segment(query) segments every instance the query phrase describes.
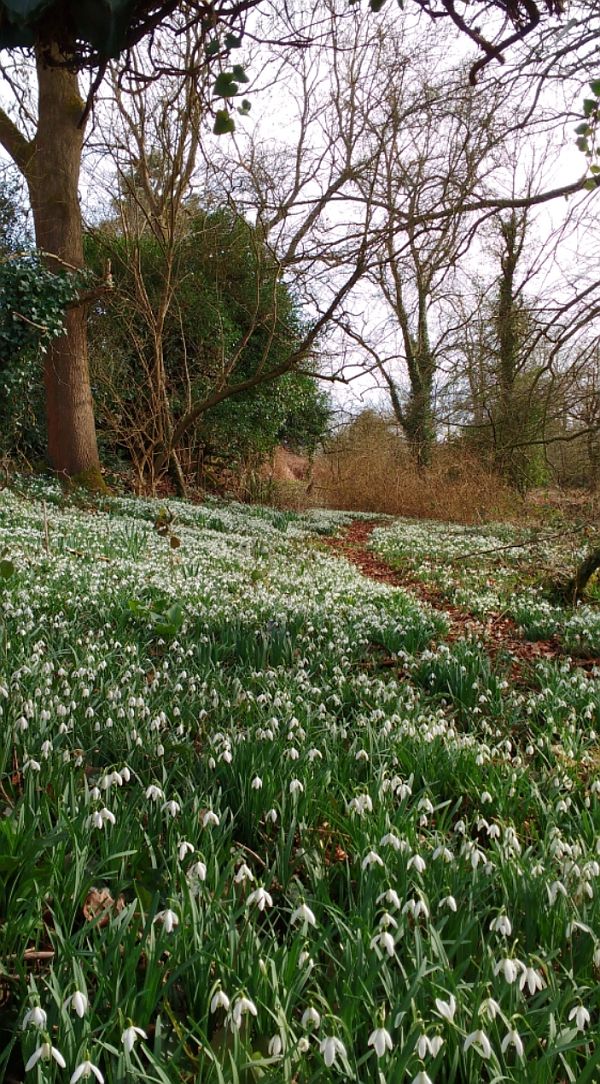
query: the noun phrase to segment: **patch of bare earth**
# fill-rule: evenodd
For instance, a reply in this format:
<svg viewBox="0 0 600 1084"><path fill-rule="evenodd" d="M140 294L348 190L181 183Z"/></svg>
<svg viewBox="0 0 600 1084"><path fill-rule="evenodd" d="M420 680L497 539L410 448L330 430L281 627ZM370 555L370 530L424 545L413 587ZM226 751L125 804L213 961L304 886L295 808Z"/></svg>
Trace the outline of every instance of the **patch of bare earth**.
<svg viewBox="0 0 600 1084"><path fill-rule="evenodd" d="M512 677L516 680L522 680L522 665L544 659L553 659L564 656L564 651L556 638L533 642L524 639L516 623L503 614L489 613L483 620L447 601L435 585L424 583L408 571L394 569L368 549L368 542L373 531L380 521L356 520L339 535L324 539L327 546L333 551L357 566L364 575L376 581L403 588L429 604L433 608L447 615L449 630L447 639L451 642L470 636L477 636L493 659L500 653L513 656ZM583 666L586 670L598 664L598 659L572 660L574 665Z"/></svg>

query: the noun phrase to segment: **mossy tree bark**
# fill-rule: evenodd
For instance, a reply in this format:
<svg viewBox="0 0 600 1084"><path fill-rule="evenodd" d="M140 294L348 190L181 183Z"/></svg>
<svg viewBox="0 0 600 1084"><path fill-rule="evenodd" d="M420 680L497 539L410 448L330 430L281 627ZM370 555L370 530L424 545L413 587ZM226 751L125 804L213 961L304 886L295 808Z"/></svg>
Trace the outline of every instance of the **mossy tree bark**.
<svg viewBox="0 0 600 1084"><path fill-rule="evenodd" d="M5 115L0 116L0 141L16 163L27 183L33 215L36 242L50 269L59 272L83 267L83 227L78 192L84 132L80 122L84 107L79 91L77 73L48 63L49 59L60 60L58 49L37 50L36 62L38 85L38 116L35 136L29 142ZM52 344L45 357L44 373L49 464L57 473L75 479L92 488L102 486L88 364L86 306L71 306L66 315L66 332Z"/></svg>

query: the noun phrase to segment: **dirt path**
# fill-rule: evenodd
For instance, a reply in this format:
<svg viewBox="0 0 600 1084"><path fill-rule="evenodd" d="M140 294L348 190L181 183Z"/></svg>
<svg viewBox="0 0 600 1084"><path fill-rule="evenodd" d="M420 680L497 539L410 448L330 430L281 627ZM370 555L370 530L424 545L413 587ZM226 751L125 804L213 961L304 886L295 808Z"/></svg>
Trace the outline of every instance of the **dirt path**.
<svg viewBox="0 0 600 1084"><path fill-rule="evenodd" d="M514 657L513 676L518 680L521 676L521 664L535 662L541 659L565 658L564 650L556 639L532 642L524 640L516 623L511 619L501 614L490 613L484 620L449 603L434 585L423 583L410 573L393 569L367 547L372 531L381 523L377 520L370 521L356 520L339 535L322 539L328 547L358 567L365 576L377 581L404 588L448 617L449 630L447 640L451 642L473 635L481 641L493 659L500 653L508 653ZM574 664L590 667L600 660L573 660Z"/></svg>

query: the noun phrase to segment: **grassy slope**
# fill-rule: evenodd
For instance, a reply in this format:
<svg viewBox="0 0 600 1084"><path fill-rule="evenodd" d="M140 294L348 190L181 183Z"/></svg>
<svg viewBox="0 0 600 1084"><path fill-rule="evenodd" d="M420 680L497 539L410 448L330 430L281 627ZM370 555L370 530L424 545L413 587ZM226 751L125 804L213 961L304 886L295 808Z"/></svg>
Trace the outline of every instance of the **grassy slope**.
<svg viewBox="0 0 600 1084"><path fill-rule="evenodd" d="M444 620L400 591L364 581L353 568L321 552L310 539L345 520L331 513L299 518L265 510L170 504L177 549L153 527L161 508L152 502L116 501L96 513L63 504L55 491L33 489L24 498L0 492L0 551L11 563L1 584L0 667L1 752L0 895L1 1022L6 1042L0 1077L23 1079L23 1063L47 1040L63 1054L67 1069L42 1056L28 1076L59 1080L87 1058L100 1067L106 1081L393 1081L444 1082L596 1080L598 1075L599 861L598 680L548 663L533 674L530 688L512 688L474 643L443 644ZM118 906L90 921L91 889L106 889ZM39 1003L47 1013L46 1028L20 1027L26 1011ZM373 1032L385 1020L393 1048L378 1060ZM128 1053L121 1037L131 1023L146 1033ZM82 1017L68 1001L77 989L89 999ZM221 988L232 1004L211 1011L211 999ZM380 652L397 657L397 667L377 668ZM311 1007L321 1016L318 1027L303 1015ZM28 960L32 949L54 956Z"/></svg>

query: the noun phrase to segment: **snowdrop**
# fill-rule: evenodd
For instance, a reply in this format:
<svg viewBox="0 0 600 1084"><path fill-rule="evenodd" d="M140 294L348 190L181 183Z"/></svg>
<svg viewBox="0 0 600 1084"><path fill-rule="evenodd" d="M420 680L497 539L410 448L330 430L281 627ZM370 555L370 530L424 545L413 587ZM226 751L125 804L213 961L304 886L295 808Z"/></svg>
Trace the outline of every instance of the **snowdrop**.
<svg viewBox="0 0 600 1084"><path fill-rule="evenodd" d="M226 993L220 989L215 992L210 1003L210 1011L213 1015L217 1010L221 1008L228 1012L230 1005L230 1000Z"/></svg>
<svg viewBox="0 0 600 1084"><path fill-rule="evenodd" d="M335 1064L338 1057L346 1058L346 1048L341 1040L334 1036L329 1036L320 1041L319 1050L323 1057L325 1065L329 1068Z"/></svg>
<svg viewBox="0 0 600 1084"><path fill-rule="evenodd" d="M308 1007L303 1013L301 1020L303 1028L307 1029L317 1029L320 1027L321 1017L318 1011L313 1007Z"/></svg>
<svg viewBox="0 0 600 1084"><path fill-rule="evenodd" d="M179 925L179 916L171 909L166 909L159 912L154 917L153 922L157 922L162 923L164 929L167 934L169 934Z"/></svg>
<svg viewBox="0 0 600 1084"><path fill-rule="evenodd" d="M72 1008L81 1019L84 1016L89 1004L86 994L78 990L77 990L63 1002L63 1009Z"/></svg>
<svg viewBox="0 0 600 1084"><path fill-rule="evenodd" d="M250 893L247 899L247 904L250 906L255 904L260 912L264 911L267 906L270 907L273 905L273 899L269 892L264 889L264 887L259 887L251 893Z"/></svg>
<svg viewBox="0 0 600 1084"><path fill-rule="evenodd" d="M374 865L383 867L384 863L380 856L374 851L370 850L363 859L361 865L362 870L365 871Z"/></svg>
<svg viewBox="0 0 600 1084"><path fill-rule="evenodd" d="M510 1045L513 1046L518 1057L523 1057L524 1053L524 1046L520 1036L517 1031L512 1028L508 1030L501 1043L501 1049L502 1053L505 1053Z"/></svg>
<svg viewBox="0 0 600 1084"><path fill-rule="evenodd" d="M454 995L450 995L447 1001L437 998L435 1000L435 1004L438 1014L450 1023L453 1022L457 1007L457 1003Z"/></svg>
<svg viewBox="0 0 600 1084"><path fill-rule="evenodd" d="M491 1045L489 1039L483 1030L478 1029L467 1036L464 1041L463 1049L466 1053L472 1046L482 1058L487 1059L491 1057L492 1051Z"/></svg>
<svg viewBox="0 0 600 1084"><path fill-rule="evenodd" d="M243 1015L248 1015L257 1016L257 1008L253 1001L245 996L240 996L235 1001L231 1013L231 1025L234 1030L240 1030L243 1020Z"/></svg>
<svg viewBox="0 0 600 1084"><path fill-rule="evenodd" d="M584 1031L590 1022L590 1012L581 1004L580 1004L573 1007L570 1011L568 1017L569 1021L575 1021L577 1031Z"/></svg>
<svg viewBox="0 0 600 1084"><path fill-rule="evenodd" d="M384 1057L385 1053L393 1048L393 1043L392 1038L388 1030L385 1027L381 1026L372 1031L368 1039L368 1046L372 1046L378 1058Z"/></svg>
<svg viewBox="0 0 600 1084"><path fill-rule="evenodd" d="M45 1029L47 1022L47 1013L40 1006L34 1006L33 1008L27 1011L23 1019L22 1026L24 1029L30 1024L39 1029Z"/></svg>
<svg viewBox="0 0 600 1084"><path fill-rule="evenodd" d="M74 1071L70 1079L70 1084L77 1084L77 1081L83 1078L86 1078L93 1075L100 1084L104 1084L104 1076L98 1067L88 1059L79 1064Z"/></svg>
<svg viewBox="0 0 600 1084"><path fill-rule="evenodd" d="M316 918L312 910L304 903L303 903L293 911L290 918L291 926L301 921L305 926L310 925L316 927Z"/></svg>
<svg viewBox="0 0 600 1084"><path fill-rule="evenodd" d="M126 1053L130 1054L135 1044L139 1038L147 1039L147 1035L144 1029L134 1025L129 1025L123 1032L121 1036L121 1041Z"/></svg>
<svg viewBox="0 0 600 1084"><path fill-rule="evenodd" d="M30 1057L25 1065L25 1072L29 1072L40 1060L48 1061L52 1059L62 1068L66 1068L66 1063L64 1058L60 1051L49 1042L45 1042L38 1046Z"/></svg>

